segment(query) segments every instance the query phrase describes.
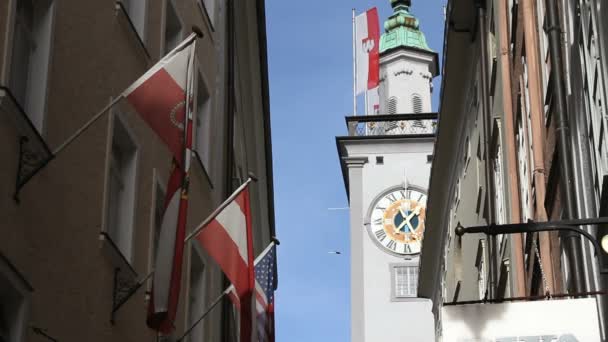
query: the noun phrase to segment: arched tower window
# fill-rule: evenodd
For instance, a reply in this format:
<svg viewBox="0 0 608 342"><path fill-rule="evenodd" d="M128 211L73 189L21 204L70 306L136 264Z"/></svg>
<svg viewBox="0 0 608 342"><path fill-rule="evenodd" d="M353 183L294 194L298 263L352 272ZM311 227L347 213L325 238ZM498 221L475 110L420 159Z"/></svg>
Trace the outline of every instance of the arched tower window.
<svg viewBox="0 0 608 342"><path fill-rule="evenodd" d="M412 108L414 113L422 113L423 109L422 99L420 95L418 94L413 94L411 100L412 98Z"/></svg>
<svg viewBox="0 0 608 342"><path fill-rule="evenodd" d="M387 106L388 114L397 114L397 98L393 96L387 100Z"/></svg>

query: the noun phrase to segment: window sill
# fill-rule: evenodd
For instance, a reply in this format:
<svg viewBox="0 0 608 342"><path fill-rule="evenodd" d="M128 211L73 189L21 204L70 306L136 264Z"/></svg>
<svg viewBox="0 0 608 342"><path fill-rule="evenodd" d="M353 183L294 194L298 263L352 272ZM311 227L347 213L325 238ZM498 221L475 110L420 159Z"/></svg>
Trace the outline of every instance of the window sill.
<svg viewBox="0 0 608 342"><path fill-rule="evenodd" d="M410 297L393 297L391 298L391 302L424 302L429 300L425 298L421 298L414 296Z"/></svg>
<svg viewBox="0 0 608 342"><path fill-rule="evenodd" d="M117 0L115 3L116 16L123 27L128 33L129 38L139 47L139 51L146 60L147 62L151 61L151 57L145 43L140 36L125 8L121 0Z"/></svg>
<svg viewBox="0 0 608 342"><path fill-rule="evenodd" d="M21 187L35 174L41 169L53 158L53 154L45 141L24 110L18 103L8 88L0 85L0 121L8 121L8 124L12 125L16 131L19 138L20 149L19 153L18 168L16 183L16 195Z"/></svg>
<svg viewBox="0 0 608 342"><path fill-rule="evenodd" d="M132 280L136 280L138 275L134 268L128 260L122 253L109 235L105 232L100 232L99 238L102 244L101 248L104 254L110 261L114 267L118 269L126 275Z"/></svg>

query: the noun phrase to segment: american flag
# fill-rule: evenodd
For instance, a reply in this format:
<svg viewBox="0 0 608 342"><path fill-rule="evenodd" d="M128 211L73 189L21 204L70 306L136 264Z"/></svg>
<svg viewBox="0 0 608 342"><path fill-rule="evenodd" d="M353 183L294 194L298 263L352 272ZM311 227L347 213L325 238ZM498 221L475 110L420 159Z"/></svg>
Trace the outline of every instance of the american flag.
<svg viewBox="0 0 608 342"><path fill-rule="evenodd" d="M258 342L274 342L274 292L277 288L276 267L276 246L272 242L261 255L255 260L255 279L256 277L255 289L257 320Z"/></svg>

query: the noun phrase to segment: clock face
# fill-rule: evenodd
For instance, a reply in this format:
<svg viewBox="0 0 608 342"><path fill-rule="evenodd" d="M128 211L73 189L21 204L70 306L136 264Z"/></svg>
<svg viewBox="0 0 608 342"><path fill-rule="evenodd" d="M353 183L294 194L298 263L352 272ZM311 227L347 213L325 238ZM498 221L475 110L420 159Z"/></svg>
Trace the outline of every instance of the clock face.
<svg viewBox="0 0 608 342"><path fill-rule="evenodd" d="M373 239L389 252L401 255L415 254L420 253L422 240L425 227L425 218L427 198L426 194L420 191L412 189L397 189L383 196L373 204L370 218L369 233Z"/></svg>

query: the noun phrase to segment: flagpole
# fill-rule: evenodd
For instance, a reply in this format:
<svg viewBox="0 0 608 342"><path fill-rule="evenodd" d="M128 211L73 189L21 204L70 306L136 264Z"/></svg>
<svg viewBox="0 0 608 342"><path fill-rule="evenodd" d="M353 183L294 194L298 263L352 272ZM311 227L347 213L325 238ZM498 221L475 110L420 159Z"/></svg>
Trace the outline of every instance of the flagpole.
<svg viewBox="0 0 608 342"><path fill-rule="evenodd" d="M220 295L202 315L181 337L176 340L176 342L179 342L183 340L205 317L220 303L224 296L228 294L231 290L234 287L231 285L225 290Z"/></svg>
<svg viewBox="0 0 608 342"><path fill-rule="evenodd" d="M191 233L185 238L184 243L188 242L191 239L196 235L210 222L224 209L253 181L258 181L254 176L250 174L249 178L229 197L215 210Z"/></svg>
<svg viewBox="0 0 608 342"><path fill-rule="evenodd" d="M357 69L356 46L356 10L354 7L352 10L352 29L353 35L352 39L353 47L353 115L357 117L357 101L356 97L357 85Z"/></svg>
<svg viewBox="0 0 608 342"><path fill-rule="evenodd" d="M271 241L269 245L261 252L255 260L253 265L257 265L259 262L265 255L270 249L276 245L275 241Z"/></svg>
<svg viewBox="0 0 608 342"><path fill-rule="evenodd" d="M76 139L85 131L106 113L112 107L118 102L122 99L122 95L115 98L105 107L94 116L63 143L53 151L53 155L56 155L62 151L66 147Z"/></svg>

